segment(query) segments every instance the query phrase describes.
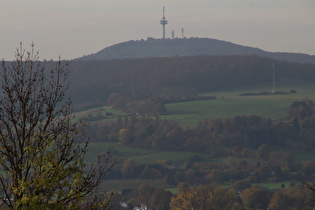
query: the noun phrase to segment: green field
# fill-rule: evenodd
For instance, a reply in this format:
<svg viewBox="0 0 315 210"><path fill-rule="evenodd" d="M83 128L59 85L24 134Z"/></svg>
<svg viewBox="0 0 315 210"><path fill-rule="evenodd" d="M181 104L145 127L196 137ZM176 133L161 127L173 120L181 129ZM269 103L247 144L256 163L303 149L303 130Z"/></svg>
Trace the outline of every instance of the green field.
<svg viewBox="0 0 315 210"><path fill-rule="evenodd" d="M138 148L126 147L118 143L106 142L91 142L89 145L89 150L86 157L88 161L93 161L98 153L102 152L106 152L112 149L119 152L119 158L125 159L130 158L137 164L153 164L160 160L170 160L173 164L177 164L181 163L186 159L193 156L198 155L202 158L207 158L207 155L198 153L189 152L159 151L150 149Z"/></svg>
<svg viewBox="0 0 315 210"><path fill-rule="evenodd" d="M285 118L287 108L295 101L299 101L305 99L315 99L315 85L308 85L302 87L296 88L294 89L298 92L294 94L272 95L250 96L240 96L241 93L249 93L247 92L257 93L266 89L262 87L252 87L233 90L206 93L203 95L213 95L218 98L214 100L204 100L184 102L168 104L166 105L167 111L166 115L161 116L161 118L178 120L183 126L191 126L196 124L200 121L209 117L214 118L221 117L234 117L238 115L257 115L275 120ZM281 91L290 91L290 87L287 86L277 89Z"/></svg>
<svg viewBox="0 0 315 210"><path fill-rule="evenodd" d="M210 161L214 163L225 163L229 159L225 157L210 158L207 154L201 153L174 151L161 151L150 149L140 148L126 147L122 145L117 142L91 142L89 145L89 150L86 156L87 160L93 162L97 154L102 152L106 152L109 150L113 150L117 152L120 160L131 158L135 164L154 164L161 160L170 160L174 164L179 164L183 163L186 159L197 155L205 161ZM284 149L279 148L275 148L271 151L276 151L283 150L293 154L294 160L298 162L303 161L313 161L315 158L315 154L311 152L298 151L291 149L286 148ZM255 165L256 159L251 157L250 157L248 158L233 158L233 161L238 162L241 160L245 160ZM119 162L120 165L122 162Z"/></svg>
<svg viewBox="0 0 315 210"><path fill-rule="evenodd" d="M166 114L159 117L162 119L168 119L175 120L185 127L195 125L202 120L211 117L211 118L224 117L233 117L237 115L257 115L263 117L270 118L274 120L285 118L287 108L295 101L300 101L304 99L308 99L315 100L315 85L305 84L298 87L290 85L283 85L278 87L277 90L289 92L293 88L298 92L294 94L272 95L250 96L239 96L243 93L257 93L266 90L268 90L270 85L263 85L240 88L232 90L226 90L204 93L201 95L207 95L216 96L217 99L207 100L200 100L167 104L166 105L167 110ZM93 123L97 123L104 122L126 116L128 114L113 109L109 106L104 106L75 113L76 118L91 118ZM93 121L92 117L104 116L105 113L110 113L114 115L110 116L104 117Z"/></svg>
<svg viewBox="0 0 315 210"><path fill-rule="evenodd" d="M145 180L139 179L126 179L122 180L107 180L102 182L101 184L101 188L105 189L108 191L120 191L124 189L138 189L142 183L148 183L149 186L153 187L157 187L166 186L167 188L167 183L166 185L165 181L157 179L149 179ZM171 192L176 192L177 194L177 188L173 188Z"/></svg>
<svg viewBox="0 0 315 210"><path fill-rule="evenodd" d="M285 117L286 110L293 100L289 99L283 99L279 100L279 97L275 96L271 96L267 100L266 98L252 97L239 97L223 99L210 100L185 102L181 103L169 104L166 106L168 114L160 117L164 117L167 119L174 119L179 121L183 126L193 125L204 119L209 117L213 118L234 117L237 115L257 115L273 119L277 119Z"/></svg>
<svg viewBox="0 0 315 210"><path fill-rule="evenodd" d="M265 183L252 183L253 186L257 186L267 188L271 190L280 189L282 188L281 185L284 184L284 188L288 188L290 187L290 183L292 182L289 181L285 181L283 182L279 182L267 183L269 182ZM231 188L232 186L233 185L229 183L227 184L226 184L221 185L225 188Z"/></svg>

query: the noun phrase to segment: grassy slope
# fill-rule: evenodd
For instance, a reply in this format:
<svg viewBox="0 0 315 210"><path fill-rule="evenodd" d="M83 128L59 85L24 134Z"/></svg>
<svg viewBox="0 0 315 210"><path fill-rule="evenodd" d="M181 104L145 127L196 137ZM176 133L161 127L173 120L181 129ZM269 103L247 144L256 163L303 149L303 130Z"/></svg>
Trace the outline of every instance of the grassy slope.
<svg viewBox="0 0 315 210"><path fill-rule="evenodd" d="M247 92L257 93L267 89L267 86L251 87L233 90L205 93L207 95L213 95L218 98L215 100L211 100L195 101L176 103L166 105L167 110L167 114L161 117L178 120L182 125L187 126L195 125L200 121L206 118L210 117L214 118L219 117L233 117L237 115L257 115L268 118L275 119L273 120L284 118L286 114L286 110L293 101L298 101L307 98L314 100L315 98L315 86L311 85L294 88L298 92L295 94L273 95L255 96L238 96L242 93L249 93ZM293 89L288 86L283 86L278 88L279 91L289 91Z"/></svg>
<svg viewBox="0 0 315 210"><path fill-rule="evenodd" d="M257 96L238 96L242 93L249 93L247 92L257 93L266 90L270 90L270 84L268 85L253 86L231 90L227 90L205 93L202 95L209 95L218 97L214 100L206 100L183 102L168 104L166 104L167 112L165 115L159 116L162 118L178 120L183 126L194 126L200 121L209 117L215 118L218 117L233 117L237 115L258 115L262 117L270 118L275 120L280 119L285 117L287 108L291 105L292 102L302 100L306 98L313 100L315 99L315 85L306 84L299 87L295 87L291 85L279 85L277 89L279 91L285 91L287 92L294 88L298 92L295 94L273 95ZM114 114L114 115L100 121L112 120L127 115L110 107L103 106L105 107L99 107L75 113L76 117L81 118L91 116L96 117L105 114L106 112Z"/></svg>
<svg viewBox="0 0 315 210"><path fill-rule="evenodd" d="M171 160L173 164L177 164L183 162L187 158L191 157L195 155L199 155L203 158L208 157L204 154L189 152L176 152L164 151L160 151L149 149L136 148L126 147L118 143L106 142L91 142L89 146L89 151L86 157L88 161L92 161L99 152L105 152L110 149L114 149L114 150L119 152L119 157L124 159L131 158L137 164L151 164L155 163L159 160Z"/></svg>

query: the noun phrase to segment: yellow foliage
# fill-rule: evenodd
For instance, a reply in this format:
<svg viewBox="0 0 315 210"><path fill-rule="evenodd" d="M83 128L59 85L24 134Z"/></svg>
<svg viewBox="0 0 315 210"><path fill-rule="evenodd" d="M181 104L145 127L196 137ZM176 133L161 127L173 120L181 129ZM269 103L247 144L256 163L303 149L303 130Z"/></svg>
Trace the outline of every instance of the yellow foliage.
<svg viewBox="0 0 315 210"><path fill-rule="evenodd" d="M229 209L233 209L238 206L237 203L237 196L234 190L227 190L221 187L205 186L199 186L195 188L191 187L184 191L180 193L175 197L171 198L170 207L173 210L185 210L183 209L192 210L203 210L208 209L214 210Z"/></svg>

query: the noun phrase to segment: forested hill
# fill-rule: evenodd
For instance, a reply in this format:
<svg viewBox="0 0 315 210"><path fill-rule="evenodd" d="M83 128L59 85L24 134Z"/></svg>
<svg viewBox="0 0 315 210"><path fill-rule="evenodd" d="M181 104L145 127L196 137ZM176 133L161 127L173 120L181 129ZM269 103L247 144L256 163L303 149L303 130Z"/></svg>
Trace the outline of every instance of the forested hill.
<svg viewBox="0 0 315 210"><path fill-rule="evenodd" d="M172 39L159 39L149 38L146 40L135 41L133 40L124 42L110 46L94 54L84 56L74 60L99 60L122 59L137 58L160 57L183 56L210 55L258 55L291 62L308 63L315 63L315 55L312 56L307 54L293 53L268 52L257 48L243 46L224 41L206 38Z"/></svg>
<svg viewBox="0 0 315 210"><path fill-rule="evenodd" d="M71 72L71 98L77 103L94 103L98 102L103 103L107 101L108 96L115 92L133 99L155 98L166 99L177 97L185 97L189 94L193 94L221 89L226 89L261 84L272 84L273 66L276 72L276 77L277 83L284 82L292 84L292 88L304 82L311 82L315 81L315 64L310 64L290 63L269 58L257 56L192 56L188 57L150 58L100 61L71 61L69 65Z"/></svg>

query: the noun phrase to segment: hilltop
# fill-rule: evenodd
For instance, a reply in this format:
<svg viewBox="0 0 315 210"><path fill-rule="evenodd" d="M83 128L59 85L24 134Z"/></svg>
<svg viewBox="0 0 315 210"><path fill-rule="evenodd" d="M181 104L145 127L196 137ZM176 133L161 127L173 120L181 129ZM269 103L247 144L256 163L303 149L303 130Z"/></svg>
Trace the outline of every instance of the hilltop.
<svg viewBox="0 0 315 210"><path fill-rule="evenodd" d="M290 62L307 63L315 63L315 56L306 54L298 53L274 52L268 52L257 48L239 45L230 42L207 38L206 38L160 39L149 38L146 40L140 40L136 41L132 40L113 45L105 48L99 52L75 59L76 60L101 60L124 59L144 58L155 57L189 56L208 55L257 55Z"/></svg>

